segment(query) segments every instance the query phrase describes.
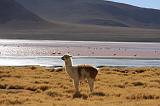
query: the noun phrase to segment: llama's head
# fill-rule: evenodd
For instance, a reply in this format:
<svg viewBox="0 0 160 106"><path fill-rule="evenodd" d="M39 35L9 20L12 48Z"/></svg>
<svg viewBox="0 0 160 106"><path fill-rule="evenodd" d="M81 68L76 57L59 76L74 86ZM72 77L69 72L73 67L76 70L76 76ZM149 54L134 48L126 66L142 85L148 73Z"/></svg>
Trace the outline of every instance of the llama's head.
<svg viewBox="0 0 160 106"><path fill-rule="evenodd" d="M62 57L61 58L62 60L67 61L71 60L71 58L72 56L68 54L67 54Z"/></svg>

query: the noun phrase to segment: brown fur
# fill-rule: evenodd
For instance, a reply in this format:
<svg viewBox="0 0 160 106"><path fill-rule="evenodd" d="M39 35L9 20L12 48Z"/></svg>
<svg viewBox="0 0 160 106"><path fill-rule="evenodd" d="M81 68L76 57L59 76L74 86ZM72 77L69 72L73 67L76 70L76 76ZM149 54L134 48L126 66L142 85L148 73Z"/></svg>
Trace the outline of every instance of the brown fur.
<svg viewBox="0 0 160 106"><path fill-rule="evenodd" d="M86 65L72 66L72 62L71 57L73 56L68 55L64 55L61 59L65 61L65 67L66 71L69 75L74 81L74 83L76 94L78 93L79 95L79 84L80 80L82 80L87 79L88 81L89 86L91 94L93 92L94 86L94 81L98 72L96 68L92 67L93 66Z"/></svg>
<svg viewBox="0 0 160 106"><path fill-rule="evenodd" d="M81 79L82 75L81 71L82 73L83 70L87 72L88 74L89 72L90 77L93 79L95 79L97 74L98 74L98 73L97 69L91 66L87 65L80 65L76 68L78 68L78 74L80 79ZM85 76L83 76L83 77L87 77Z"/></svg>

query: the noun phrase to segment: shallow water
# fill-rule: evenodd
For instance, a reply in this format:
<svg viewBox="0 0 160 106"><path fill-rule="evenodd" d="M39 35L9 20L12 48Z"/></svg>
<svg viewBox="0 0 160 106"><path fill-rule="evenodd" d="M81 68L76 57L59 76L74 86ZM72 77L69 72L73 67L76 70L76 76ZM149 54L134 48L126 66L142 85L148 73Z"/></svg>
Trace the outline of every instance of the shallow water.
<svg viewBox="0 0 160 106"><path fill-rule="evenodd" d="M3 66L16 66L29 65L33 65L50 66L63 65L63 61L58 57L56 56L61 56L64 54L68 53L72 54L74 58L73 61L74 64L89 64L97 66L107 65L108 66L160 66L160 43L155 43L133 42L106 42L84 41L68 41L46 40L16 40L0 39L0 65Z"/></svg>
<svg viewBox="0 0 160 106"><path fill-rule="evenodd" d="M134 66L138 67L149 66L160 66L160 60L146 59L128 59L130 58L122 59L113 59L104 57L99 58L95 57L76 57L74 58L73 59L73 63L74 65L81 64L89 64L95 66L126 66ZM0 66L17 66L32 65L49 66L63 66L64 62L59 58L61 57L0 57Z"/></svg>

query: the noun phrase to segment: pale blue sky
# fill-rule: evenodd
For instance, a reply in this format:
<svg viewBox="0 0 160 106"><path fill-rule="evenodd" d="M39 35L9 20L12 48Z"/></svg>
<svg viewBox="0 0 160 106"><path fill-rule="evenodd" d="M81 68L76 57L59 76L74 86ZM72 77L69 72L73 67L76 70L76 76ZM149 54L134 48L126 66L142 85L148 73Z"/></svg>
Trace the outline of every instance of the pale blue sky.
<svg viewBox="0 0 160 106"><path fill-rule="evenodd" d="M124 3L133 5L141 7L151 8L160 9L160 0L109 0L107 1L112 1Z"/></svg>

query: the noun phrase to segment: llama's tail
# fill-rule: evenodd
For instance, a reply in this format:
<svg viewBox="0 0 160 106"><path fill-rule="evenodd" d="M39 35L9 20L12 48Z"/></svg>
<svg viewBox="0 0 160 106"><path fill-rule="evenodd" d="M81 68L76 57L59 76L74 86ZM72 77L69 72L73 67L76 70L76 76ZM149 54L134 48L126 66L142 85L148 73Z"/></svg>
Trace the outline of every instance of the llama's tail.
<svg viewBox="0 0 160 106"><path fill-rule="evenodd" d="M101 73L101 68L103 68L103 66L99 66L95 68L97 69L97 74L100 73Z"/></svg>

